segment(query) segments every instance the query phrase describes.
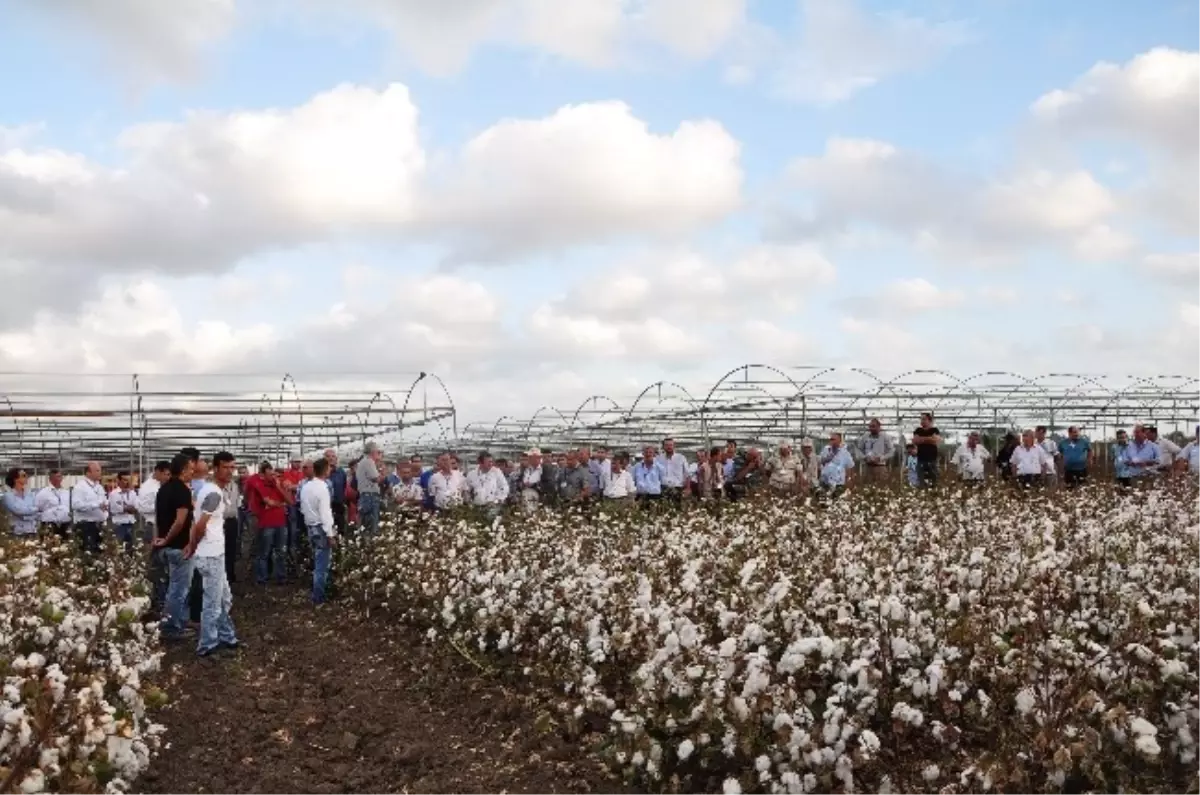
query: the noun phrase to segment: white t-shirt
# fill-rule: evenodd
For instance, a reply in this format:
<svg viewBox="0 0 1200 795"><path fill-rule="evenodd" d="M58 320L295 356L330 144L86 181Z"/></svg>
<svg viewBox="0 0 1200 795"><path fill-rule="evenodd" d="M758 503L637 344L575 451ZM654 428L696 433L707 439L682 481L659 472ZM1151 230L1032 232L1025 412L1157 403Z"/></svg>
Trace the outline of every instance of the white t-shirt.
<svg viewBox="0 0 1200 795"><path fill-rule="evenodd" d="M604 492L604 496L608 498L623 498L635 493L636 489L632 474L627 468L618 472L611 472L608 482L605 487Z"/></svg>
<svg viewBox="0 0 1200 795"><path fill-rule="evenodd" d="M194 553L196 557L217 557L225 554L224 525L224 493L221 487L214 482L208 480L197 493L193 515L193 526L204 516L208 516L204 536L197 545Z"/></svg>
<svg viewBox="0 0 1200 795"><path fill-rule="evenodd" d="M1046 463L1053 461L1043 448L1035 444L1031 447L1027 448L1021 445L1014 449L1010 461L1010 465L1016 475L1042 475L1045 471Z"/></svg>
<svg viewBox="0 0 1200 795"><path fill-rule="evenodd" d="M493 466L486 473L477 467L467 477L467 484L472 495L474 504L482 506L488 505L501 504L506 500L509 494L508 482L499 469Z"/></svg>
<svg viewBox="0 0 1200 795"><path fill-rule="evenodd" d="M1035 443L1046 453L1046 458L1043 463L1043 472L1046 474L1056 474L1055 463L1055 459L1059 454L1059 450L1055 441L1051 437L1046 437L1040 442Z"/></svg>
<svg viewBox="0 0 1200 795"><path fill-rule="evenodd" d="M451 508L462 504L465 481L460 470L450 470L448 474L438 470L430 477L428 487L429 495L433 500L436 507L441 508Z"/></svg>
<svg viewBox="0 0 1200 795"><path fill-rule="evenodd" d="M958 468L961 477L970 480L982 480L985 476L985 462L990 459L990 453L979 443L972 449L966 443L959 447L954 456L953 462Z"/></svg>

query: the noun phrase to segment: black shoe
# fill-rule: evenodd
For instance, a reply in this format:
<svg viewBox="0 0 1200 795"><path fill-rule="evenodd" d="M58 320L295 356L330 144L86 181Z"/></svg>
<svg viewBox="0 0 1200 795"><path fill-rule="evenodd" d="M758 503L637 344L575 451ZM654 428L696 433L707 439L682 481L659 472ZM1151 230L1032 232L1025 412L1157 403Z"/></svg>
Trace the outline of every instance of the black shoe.
<svg viewBox="0 0 1200 795"><path fill-rule="evenodd" d="M230 652L237 653L245 650L245 646L239 641L232 642L234 643L219 642L217 648L221 650L225 650Z"/></svg>

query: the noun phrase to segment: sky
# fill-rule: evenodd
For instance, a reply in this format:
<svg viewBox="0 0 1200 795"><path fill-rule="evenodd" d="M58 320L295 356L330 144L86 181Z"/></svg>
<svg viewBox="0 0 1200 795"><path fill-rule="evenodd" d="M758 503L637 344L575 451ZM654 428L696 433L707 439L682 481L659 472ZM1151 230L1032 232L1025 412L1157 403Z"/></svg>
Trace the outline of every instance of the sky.
<svg viewBox="0 0 1200 795"><path fill-rule="evenodd" d="M1046 3L1029 0L458 0L435 3L416 0L0 0L0 372L291 374L304 385L336 377L407 384L419 370L439 374L466 419L529 414L543 404L570 408L594 393L629 397L656 380L708 385L737 364L858 367L888 376L926 367L952 373L1198 375L1200 22L1194 1Z"/></svg>

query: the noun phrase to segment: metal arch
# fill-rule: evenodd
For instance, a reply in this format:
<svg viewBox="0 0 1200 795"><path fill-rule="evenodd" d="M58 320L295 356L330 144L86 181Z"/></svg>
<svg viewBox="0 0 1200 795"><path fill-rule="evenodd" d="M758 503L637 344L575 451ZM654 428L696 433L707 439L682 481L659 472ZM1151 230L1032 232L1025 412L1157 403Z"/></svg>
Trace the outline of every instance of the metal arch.
<svg viewBox="0 0 1200 795"><path fill-rule="evenodd" d="M660 380L649 385L637 396L630 406L625 415L625 421L631 420L636 409L640 401L653 389L657 387L660 389L660 393L659 402L662 403L661 392L661 387L666 386L670 386L680 391L693 408L703 411L703 407L697 407L695 400L688 390L677 383L670 381Z"/></svg>
<svg viewBox="0 0 1200 795"><path fill-rule="evenodd" d="M700 408L701 413L705 412L712 397L716 392L733 374L743 371L748 374L751 368L761 368L770 370L782 376L796 388L798 395L804 389L793 379L785 373L774 366L759 364L751 364L747 363L735 368L731 370L721 377L718 381L714 383ZM829 371L828 370L818 374L819 375ZM812 378L807 383L811 383Z"/></svg>
<svg viewBox="0 0 1200 795"><path fill-rule="evenodd" d="M448 389L442 379L434 373L428 373L427 378L433 379L438 383L446 397L451 411L451 418L452 422L453 436L457 438L457 410L452 397ZM438 420L439 425L442 424Z"/></svg>
<svg viewBox="0 0 1200 795"><path fill-rule="evenodd" d="M573 415L568 428L574 428L584 407L590 402L593 402L598 399L603 399L608 401L619 415L622 410L620 405L613 399L605 395L593 395L584 400L576 410ZM607 409L604 413L608 413Z"/></svg>
<svg viewBox="0 0 1200 795"><path fill-rule="evenodd" d="M499 430L500 424L506 419L516 422L516 419L508 415L503 415L496 420L496 421L493 425L491 435L489 439L489 444L494 444Z"/></svg>
<svg viewBox="0 0 1200 795"><path fill-rule="evenodd" d="M543 405L538 408L530 418L526 424L524 431L524 436L529 437L531 428L542 411L552 411L558 414L560 418L563 422L563 426L558 426L551 430L566 429L570 427L570 422L562 412L556 407L549 405Z"/></svg>
<svg viewBox="0 0 1200 795"><path fill-rule="evenodd" d="M1034 379L1030 379L1020 374L1009 371L986 371L971 378L1000 375L1013 378L1034 389L1040 390L1049 404L1051 395L1048 390ZM1002 397L997 403L992 406L995 415L999 416L1001 409L1006 409L1014 393L1010 393ZM1011 420L1015 418L1014 414L1006 413L1007 417Z"/></svg>

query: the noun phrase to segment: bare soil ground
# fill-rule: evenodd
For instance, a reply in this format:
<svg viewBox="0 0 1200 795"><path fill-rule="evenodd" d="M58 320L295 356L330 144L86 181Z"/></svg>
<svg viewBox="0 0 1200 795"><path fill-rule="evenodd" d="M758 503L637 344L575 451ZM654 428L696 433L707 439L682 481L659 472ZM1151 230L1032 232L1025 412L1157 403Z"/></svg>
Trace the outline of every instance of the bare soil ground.
<svg viewBox="0 0 1200 795"><path fill-rule="evenodd" d="M217 661L196 659L192 642L172 649L165 660L165 688L173 700L155 716L168 727L168 746L136 786L139 791L183 793L216 792L624 792L622 782L611 778L582 742L535 730L536 709L495 678L484 676L450 648L425 644L412 630L389 626L380 616L367 620L336 601L315 611L301 586L254 587L235 584L234 620L246 649Z"/></svg>

